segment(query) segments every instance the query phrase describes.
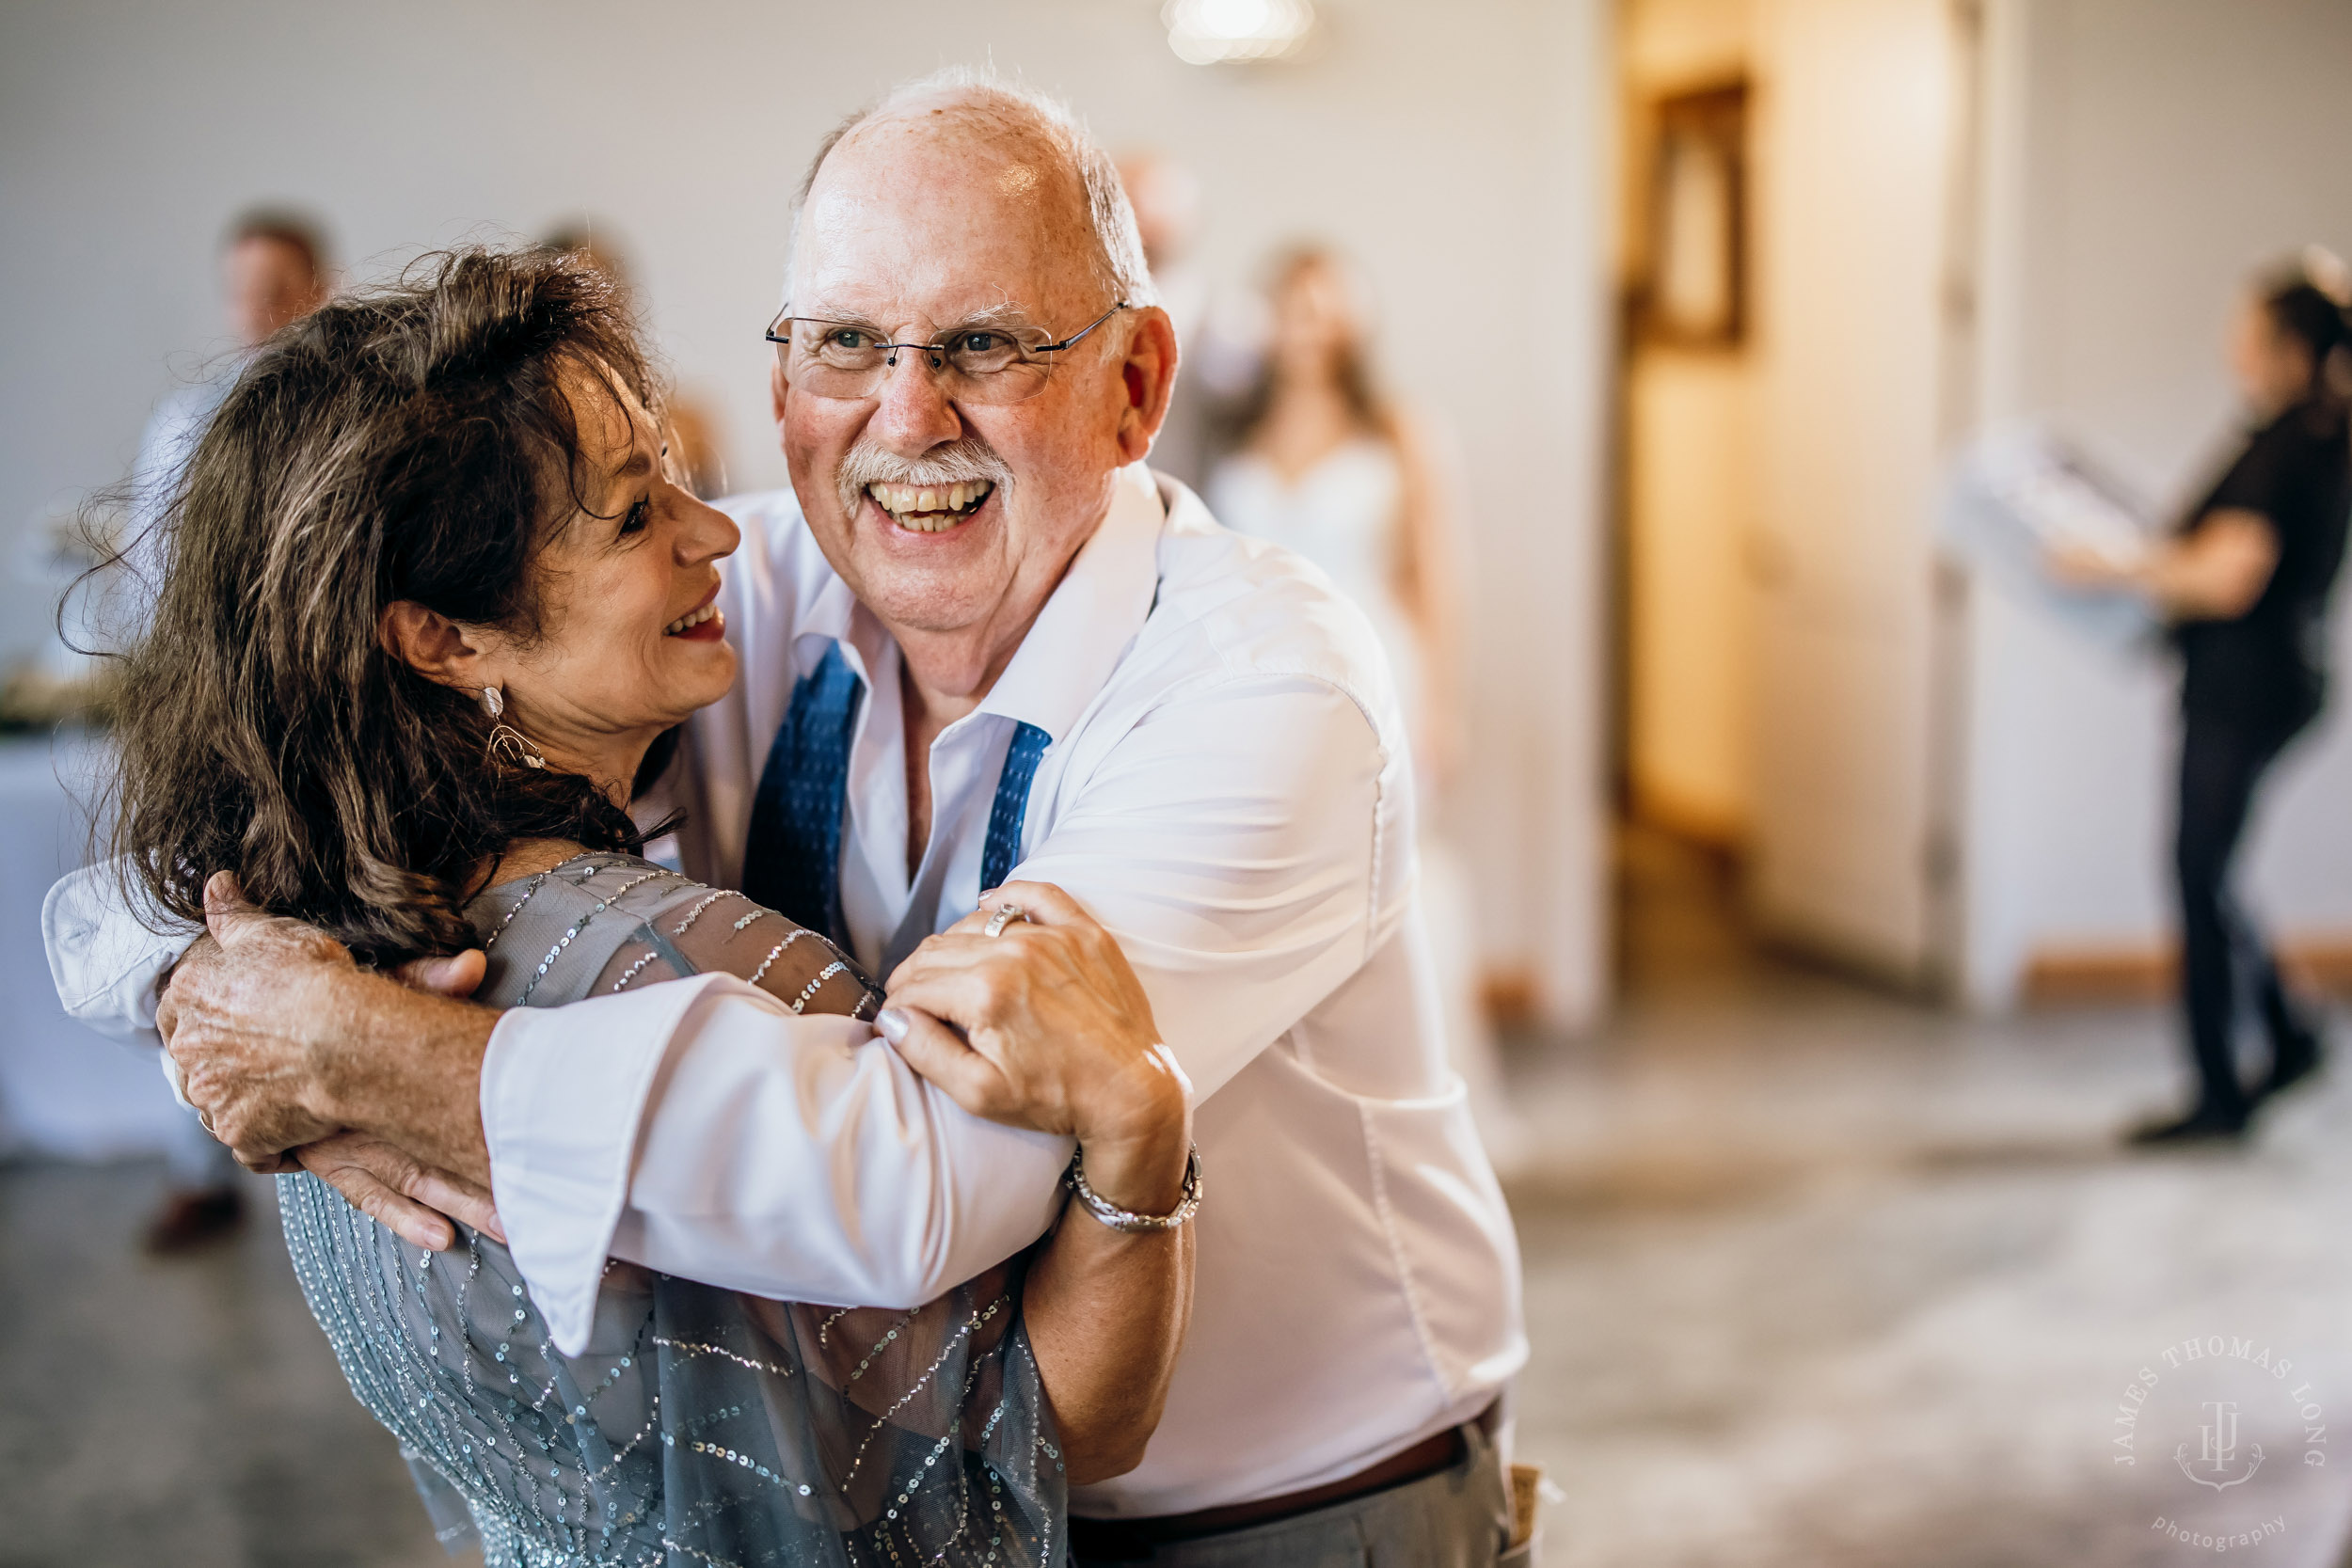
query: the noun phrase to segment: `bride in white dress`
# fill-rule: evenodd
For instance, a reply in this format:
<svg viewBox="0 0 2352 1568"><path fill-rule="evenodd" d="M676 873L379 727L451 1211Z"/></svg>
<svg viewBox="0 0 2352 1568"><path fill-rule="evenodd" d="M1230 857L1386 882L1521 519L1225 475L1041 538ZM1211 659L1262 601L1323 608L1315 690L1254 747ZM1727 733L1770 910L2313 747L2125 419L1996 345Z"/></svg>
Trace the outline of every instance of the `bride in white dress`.
<svg viewBox="0 0 2352 1568"><path fill-rule="evenodd" d="M1431 434L1416 417L1379 395L1369 372L1360 293L1345 264L1329 251L1305 246L1279 263L1270 291L1271 334L1260 377L1238 411L1236 449L1209 476L1205 499L1227 527L1288 546L1314 562L1367 613L1387 652L1405 709L1419 784L1423 904L1447 1018L1449 1046L1492 1158L1500 1169L1524 1163L1526 1132L1503 1098L1493 1039L1478 1000L1472 906L1460 860L1442 840L1443 805L1463 753L1458 687L1463 540L1451 504L1456 490Z"/></svg>

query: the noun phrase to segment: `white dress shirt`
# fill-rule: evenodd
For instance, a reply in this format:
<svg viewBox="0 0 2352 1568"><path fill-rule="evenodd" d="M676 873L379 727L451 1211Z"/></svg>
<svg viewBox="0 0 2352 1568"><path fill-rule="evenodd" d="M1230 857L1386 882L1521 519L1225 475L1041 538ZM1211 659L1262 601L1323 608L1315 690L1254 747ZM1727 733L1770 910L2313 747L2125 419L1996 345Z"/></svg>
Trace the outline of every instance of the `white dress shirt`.
<svg viewBox="0 0 2352 1568"><path fill-rule="evenodd" d="M1137 1471L1072 1494L1075 1512L1095 1516L1171 1514L1301 1490L1345 1477L1483 1409L1525 1359L1517 1250L1509 1218L1443 1051L1414 888L1409 763L1384 661L1363 618L1295 555L1219 529L1195 497L1136 466L987 700L933 742L931 840L910 879L897 647L824 562L787 491L722 502L745 531L719 598L743 669L733 692L694 720L685 762L664 785L690 818L678 847L685 871L718 885L739 886L753 795L795 684L836 642L868 686L851 744L841 874L844 913L857 958L877 974L977 905L985 832L1003 757L1018 721L1051 736L1032 784L1014 877L1061 884L1118 937L1195 1089L1203 1186L1194 1315L1162 1422ZM585 1335L605 1256L779 1298L892 1306L925 1301L1028 1243L1055 1213L1069 1144L966 1117L857 1022L796 1017L732 976L711 975L559 1008L509 1011L491 1037L481 1097L499 1203L514 1253L562 1346ZM139 989L116 941L89 936L90 969L59 961L60 992L104 1011ZM87 902L63 883L52 901L52 947Z"/></svg>

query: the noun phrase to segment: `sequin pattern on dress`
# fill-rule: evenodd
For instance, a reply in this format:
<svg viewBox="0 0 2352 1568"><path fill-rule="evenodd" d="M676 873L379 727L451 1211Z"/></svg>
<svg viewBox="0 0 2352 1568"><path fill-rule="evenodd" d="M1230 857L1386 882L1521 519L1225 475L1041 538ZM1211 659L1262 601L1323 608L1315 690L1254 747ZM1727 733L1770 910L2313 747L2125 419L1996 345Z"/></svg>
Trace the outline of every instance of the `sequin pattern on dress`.
<svg viewBox="0 0 2352 1568"><path fill-rule="evenodd" d="M993 1565L1057 1568L1065 1555L1062 1461L1019 1311L1018 1259L910 1312L768 1302L615 1263L607 1267L586 1353L562 1356L505 1246L469 1230L452 1253L410 1248L307 1173L278 1179L285 1230L297 1278L355 1393L399 1440L439 1536L452 1545L477 1536L488 1568L641 1568L644 1565ZM657 961L660 978L776 959L772 940L738 934L754 920L696 921L723 895L631 856L584 855L539 876L488 890L470 908L492 962L480 1000L548 1006L633 985ZM785 999L805 1003L840 974L866 984L850 961L810 932L826 961Z"/></svg>

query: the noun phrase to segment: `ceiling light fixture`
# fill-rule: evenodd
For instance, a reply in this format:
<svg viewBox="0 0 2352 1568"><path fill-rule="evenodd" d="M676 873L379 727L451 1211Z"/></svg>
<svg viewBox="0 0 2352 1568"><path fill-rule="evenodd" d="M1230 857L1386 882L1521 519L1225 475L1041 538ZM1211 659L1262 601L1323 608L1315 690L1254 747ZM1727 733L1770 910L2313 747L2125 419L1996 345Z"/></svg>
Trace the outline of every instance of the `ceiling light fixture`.
<svg viewBox="0 0 2352 1568"><path fill-rule="evenodd" d="M1259 63L1295 57L1306 47L1314 31L1316 19L1311 0L1168 0L1161 11L1171 49L1182 60L1198 65Z"/></svg>

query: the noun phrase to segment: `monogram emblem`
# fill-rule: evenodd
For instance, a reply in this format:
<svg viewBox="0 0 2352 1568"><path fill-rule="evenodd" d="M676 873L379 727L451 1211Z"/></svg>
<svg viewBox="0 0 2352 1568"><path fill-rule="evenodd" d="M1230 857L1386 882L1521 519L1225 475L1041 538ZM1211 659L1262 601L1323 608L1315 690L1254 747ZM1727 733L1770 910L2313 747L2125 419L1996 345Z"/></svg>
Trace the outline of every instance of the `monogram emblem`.
<svg viewBox="0 0 2352 1568"><path fill-rule="evenodd" d="M2207 1401L2201 1405L2207 1418L2201 1426L2201 1449L2195 1463L2188 1458L2188 1446L2185 1441L2176 1448L2176 1463L2185 1477L2197 1484L2219 1491L2244 1483L2261 1467L2265 1455L2260 1444L2248 1445L2249 1460L2241 1473L2229 1475L2236 1461L2238 1446L2239 1406L2234 1401Z"/></svg>

